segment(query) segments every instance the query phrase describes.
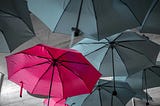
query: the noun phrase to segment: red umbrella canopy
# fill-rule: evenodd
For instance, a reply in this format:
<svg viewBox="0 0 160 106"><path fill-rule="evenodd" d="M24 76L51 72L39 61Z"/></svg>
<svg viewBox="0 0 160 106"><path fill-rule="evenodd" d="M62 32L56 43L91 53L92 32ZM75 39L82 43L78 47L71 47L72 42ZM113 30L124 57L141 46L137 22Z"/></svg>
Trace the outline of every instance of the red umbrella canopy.
<svg viewBox="0 0 160 106"><path fill-rule="evenodd" d="M81 94L90 93L92 90L95 84L101 75L85 58L82 54L76 51L69 49L63 49L51 47L41 44L39 44L35 46L11 55L6 57L8 72L8 79L12 81L19 85L23 84L23 88L33 94L37 94L62 98L65 98Z"/></svg>
<svg viewBox="0 0 160 106"><path fill-rule="evenodd" d="M51 98L49 105L50 106L70 106L66 104L65 105L66 99L56 98L55 98ZM48 102L48 99L46 99L43 101L46 106Z"/></svg>

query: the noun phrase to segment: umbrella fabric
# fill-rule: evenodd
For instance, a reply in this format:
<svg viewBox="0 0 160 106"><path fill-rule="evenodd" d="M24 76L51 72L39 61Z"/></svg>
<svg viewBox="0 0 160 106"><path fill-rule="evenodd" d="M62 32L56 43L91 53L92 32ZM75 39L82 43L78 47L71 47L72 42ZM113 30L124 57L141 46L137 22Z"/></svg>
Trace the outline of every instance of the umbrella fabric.
<svg viewBox="0 0 160 106"><path fill-rule="evenodd" d="M145 37L138 34L134 32L122 32L124 33L119 33L106 38L99 41L94 40L86 38L79 42L71 48L74 49L75 49L81 52L102 74L105 78L106 75L107 77L112 76L125 76L130 75L136 72L140 69L142 70L144 68L152 65L155 64L157 57L158 54L160 50L160 46L157 44L151 41ZM113 72L114 70L114 74Z"/></svg>
<svg viewBox="0 0 160 106"><path fill-rule="evenodd" d="M147 89L150 88L156 87L160 86L160 66L151 66L153 67L149 67L143 70L128 77L126 80L130 85L132 88L137 89L143 89L141 90L145 89L147 93ZM148 101L149 96L147 95L146 94L147 103Z"/></svg>
<svg viewBox="0 0 160 106"><path fill-rule="evenodd" d="M8 72L8 79L12 81L19 85L21 85L22 84L24 88L28 91L33 94L47 95L55 97L64 98L80 94L90 93L92 90L95 84L101 75L82 55L82 54L76 51L69 49L63 49L51 47L41 44L37 45L6 57Z"/></svg>
<svg viewBox="0 0 160 106"><path fill-rule="evenodd" d="M114 95L113 92L113 81L100 80L100 83L99 84L93 92L87 97L86 98L82 104L81 106L125 106L130 99L134 96L134 93L130 87L126 82L120 82L116 81L116 86L117 94Z"/></svg>
<svg viewBox="0 0 160 106"><path fill-rule="evenodd" d="M12 51L20 45L26 41L30 39L34 36L35 36L32 25L27 6L27 2L24 0L1 0L0 5L0 52L10 52Z"/></svg>
<svg viewBox="0 0 160 106"><path fill-rule="evenodd" d="M129 8L133 11L134 11L135 14L142 14L138 16L144 17L142 16L146 15L145 16L143 20L142 24L140 28L140 32L147 33L149 33L160 34L160 27L159 29L160 23L159 18L160 16L159 11L160 13L160 4L159 0L123 0ZM147 13L146 11L147 9Z"/></svg>
<svg viewBox="0 0 160 106"><path fill-rule="evenodd" d="M67 98L66 103L67 104L70 106L81 106L83 102L85 99L89 94L82 94L84 95L80 95Z"/></svg>
<svg viewBox="0 0 160 106"><path fill-rule="evenodd" d="M65 99L57 98L51 98L49 106L70 106L66 104L65 103L66 100ZM42 102L46 105L44 106L47 106L48 100L49 99L46 99Z"/></svg>
<svg viewBox="0 0 160 106"><path fill-rule="evenodd" d="M127 29L133 28L139 26L140 26L140 24L139 20L129 8L120 0L100 0L102 1L94 0L44 0L28 0L28 4L30 11L34 14L46 24L51 30L55 32L69 34L69 36L72 32L72 30L76 30L80 32L78 33L87 36L91 36L99 40L105 37L105 36L109 36L113 34L118 33Z"/></svg>

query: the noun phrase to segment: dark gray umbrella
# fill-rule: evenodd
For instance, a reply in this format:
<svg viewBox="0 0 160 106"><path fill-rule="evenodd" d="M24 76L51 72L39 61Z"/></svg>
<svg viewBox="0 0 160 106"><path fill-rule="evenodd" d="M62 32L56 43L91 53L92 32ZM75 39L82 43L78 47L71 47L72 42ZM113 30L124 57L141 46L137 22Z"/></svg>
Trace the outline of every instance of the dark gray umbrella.
<svg viewBox="0 0 160 106"><path fill-rule="evenodd" d="M14 50L16 48L21 44L30 39L34 36L35 36L32 25L28 10L27 5L25 0L1 0L0 3L0 52L10 52Z"/></svg>
<svg viewBox="0 0 160 106"><path fill-rule="evenodd" d="M113 81L100 80L100 82L98 86L94 89L92 93L88 96L86 98L82 104L81 106L125 106L126 103L127 105L127 103L134 95L135 94L130 87L126 82L117 82L116 80L116 91L117 91L116 93L114 92Z"/></svg>
<svg viewBox="0 0 160 106"><path fill-rule="evenodd" d="M143 21L140 28L140 32L147 33L149 33L160 34L160 19L159 21L160 13L159 15L160 11L160 1L158 0L121 0L126 3L126 4L131 10L132 11L136 14L137 14L137 16L141 17L141 21L142 19Z"/></svg>
<svg viewBox="0 0 160 106"><path fill-rule="evenodd" d="M127 29L133 28L139 26L141 24L139 20L135 14L131 11L130 10L126 4L120 0L69 0L28 0L28 4L30 11L34 14L46 24L52 31L60 33L71 34L73 29L75 35L83 34L87 36L91 36L99 40L105 37L105 36L109 36L113 34L118 33Z"/></svg>
<svg viewBox="0 0 160 106"><path fill-rule="evenodd" d="M146 90L146 94L147 94L147 89L149 88L156 87L160 86L160 66L151 66L153 67L149 67L143 70L128 77L126 80L130 85L132 88L137 89L143 89L141 90L145 89ZM149 104L148 101L148 95L146 95L146 101L147 100L146 104L148 105Z"/></svg>

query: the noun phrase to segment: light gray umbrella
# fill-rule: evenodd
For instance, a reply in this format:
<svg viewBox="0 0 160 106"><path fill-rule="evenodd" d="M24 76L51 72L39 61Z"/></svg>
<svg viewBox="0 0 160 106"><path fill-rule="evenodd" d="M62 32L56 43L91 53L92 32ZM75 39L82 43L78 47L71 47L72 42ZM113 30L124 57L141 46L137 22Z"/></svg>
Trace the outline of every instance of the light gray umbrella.
<svg viewBox="0 0 160 106"><path fill-rule="evenodd" d="M34 36L35 36L32 25L27 6L27 2L24 0L1 0L0 3L0 52L10 52L12 51L20 45L26 41L30 39Z"/></svg>
<svg viewBox="0 0 160 106"><path fill-rule="evenodd" d="M69 34L69 35L72 33L72 29L75 33L75 35L82 34L88 36L92 35L91 36L99 40L105 37L105 36L109 36L113 34L118 33L127 29L133 28L139 26L141 24L139 20L135 14L131 11L130 10L126 4L120 0L68 0L28 0L28 4L30 11L34 14L46 24L51 30L55 32Z"/></svg>
<svg viewBox="0 0 160 106"><path fill-rule="evenodd" d="M116 80L116 91L117 91L116 93L114 92L113 81L101 80L100 80L99 84L89 96L88 95L84 101L81 106L125 106L126 103L127 105L127 103L134 95L135 94L130 87L126 82L117 82Z"/></svg>
<svg viewBox="0 0 160 106"><path fill-rule="evenodd" d="M147 89L149 88L156 87L160 86L160 66L151 66L153 67L149 67L143 70L128 77L126 80L130 85L132 88L137 89L143 89L141 90L145 89L146 90L146 94L147 94ZM148 95L146 95L146 101L147 100L146 104L149 105L148 100Z"/></svg>
<svg viewBox="0 0 160 106"><path fill-rule="evenodd" d="M80 95L67 98L66 103L67 104L70 106L81 106L83 102L85 99L89 94L82 94L84 95Z"/></svg>
<svg viewBox="0 0 160 106"><path fill-rule="evenodd" d="M143 21L140 28L140 32L147 33L149 33L160 34L160 19L159 21L160 13L159 15L160 11L160 1L158 0L121 0L126 3L126 4L131 10L132 11L143 19L140 20L144 20Z"/></svg>
<svg viewBox="0 0 160 106"><path fill-rule="evenodd" d="M130 75L135 73L139 70L142 70L143 68L151 66L155 64L156 60L160 50L160 46L157 44L153 42L152 42L147 38L143 36L141 36L134 32L122 32L124 33L119 33L106 38L99 41L89 39L85 39L76 44L72 49L75 49L81 52L97 69L101 72L103 77L113 76L113 82L115 82L115 76L125 76Z"/></svg>
<svg viewBox="0 0 160 106"><path fill-rule="evenodd" d="M138 34L134 32L122 32L124 33L119 33L106 38L99 41L94 40L86 38L82 40L73 46L72 49L75 49L81 52L97 69L102 73L104 77L115 76L125 76L130 75L138 71L138 70L142 70L144 68L152 65L155 64L157 57L158 54L160 50L160 46L157 44L151 41L145 37Z"/></svg>

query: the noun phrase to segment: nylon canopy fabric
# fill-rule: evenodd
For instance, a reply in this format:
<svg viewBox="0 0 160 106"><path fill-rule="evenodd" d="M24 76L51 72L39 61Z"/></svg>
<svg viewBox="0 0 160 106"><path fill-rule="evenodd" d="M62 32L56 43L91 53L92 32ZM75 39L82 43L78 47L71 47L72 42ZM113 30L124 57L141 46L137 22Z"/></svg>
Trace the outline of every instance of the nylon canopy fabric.
<svg viewBox="0 0 160 106"><path fill-rule="evenodd" d="M74 50L68 49L63 49L51 47L41 44L37 45L6 57L8 72L8 76L9 80L10 80L21 86L22 82L23 84L24 89L25 89L32 94L37 94L49 96L50 99L51 95L53 97L66 98L72 96L81 94L90 93L92 90L95 84L101 75L84 57L82 54Z"/></svg>
<svg viewBox="0 0 160 106"><path fill-rule="evenodd" d="M160 11L160 1L158 0L122 0L131 10L132 11L143 20L141 26L139 30L141 31L139 32L145 33L149 33L160 34L160 27L159 29L160 23L159 19L160 15L159 13Z"/></svg>
<svg viewBox="0 0 160 106"><path fill-rule="evenodd" d="M100 0L102 1L94 0L44 0L28 0L28 4L30 11L38 17L43 22L54 32L63 33L71 35L72 31L72 29L77 27L80 31L80 35L90 36L91 37L99 40L105 38L103 37L109 36L113 34L121 32L127 29L134 28L138 26L140 26L140 24L138 20L132 11L127 7L125 3L120 0ZM81 2L82 6L79 19L78 18Z"/></svg>
<svg viewBox="0 0 160 106"><path fill-rule="evenodd" d="M157 87L160 86L160 66L156 65L156 66L149 67L145 69L143 69L143 70L128 77L126 80L128 82L132 88L137 89L141 89L146 91L146 93L148 93L147 90L149 88ZM145 97L147 101L146 103L149 104L149 101L148 100L150 99L148 95L145 96Z"/></svg>
<svg viewBox="0 0 160 106"><path fill-rule="evenodd" d="M113 71L115 72L115 76L125 76L130 75L135 73L139 70L144 68L147 67L151 66L156 63L156 60L160 50L160 46L157 44L149 40L149 39L134 32L132 32L126 31L128 32L119 33L101 40L99 41L94 40L86 38L82 40L73 46L72 49L78 50L80 52L102 73L102 76L107 77L113 76L114 78ZM114 66L114 71L113 69ZM113 47L113 51L112 49Z"/></svg>
<svg viewBox="0 0 160 106"><path fill-rule="evenodd" d="M98 86L94 89L92 93L88 96L86 98L82 104L81 106L125 106L127 103L134 95L135 94L127 83L123 82L120 82L116 81L116 87L117 95L113 95L112 92L113 94L113 81L101 80L100 81L100 82Z"/></svg>
<svg viewBox="0 0 160 106"><path fill-rule="evenodd" d="M11 52L20 45L26 41L30 39L35 36L33 29L33 28L29 14L29 12L27 6L27 2L24 0L2 0L0 4L0 52Z"/></svg>

